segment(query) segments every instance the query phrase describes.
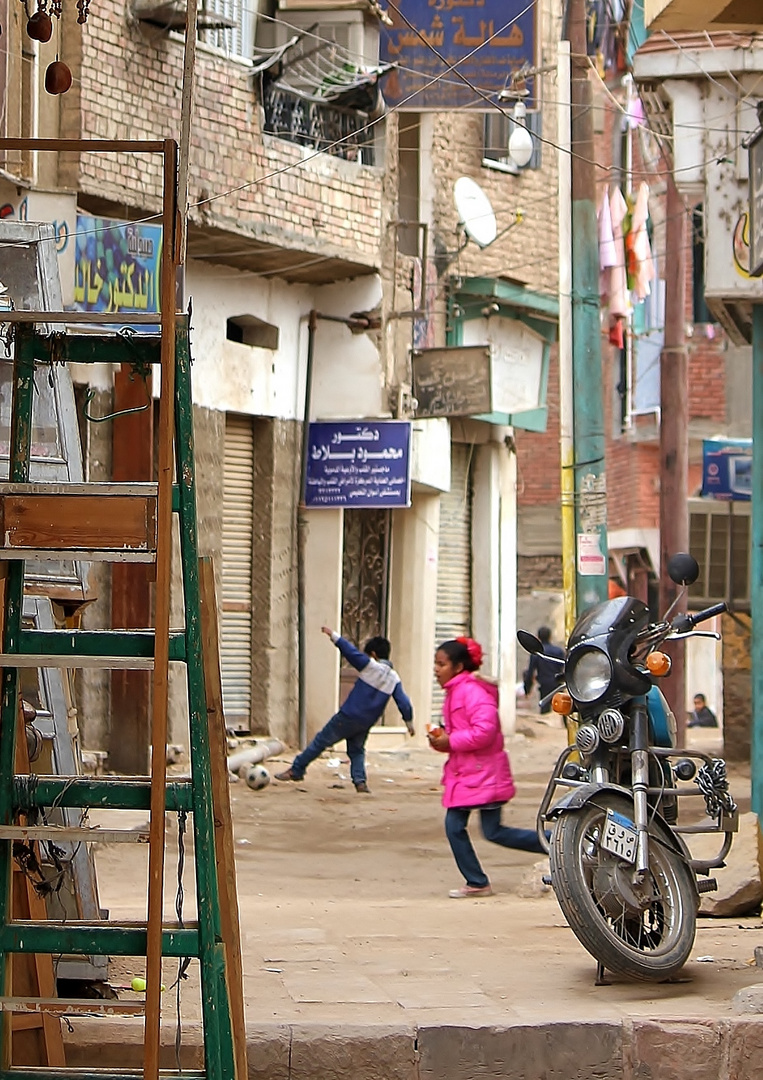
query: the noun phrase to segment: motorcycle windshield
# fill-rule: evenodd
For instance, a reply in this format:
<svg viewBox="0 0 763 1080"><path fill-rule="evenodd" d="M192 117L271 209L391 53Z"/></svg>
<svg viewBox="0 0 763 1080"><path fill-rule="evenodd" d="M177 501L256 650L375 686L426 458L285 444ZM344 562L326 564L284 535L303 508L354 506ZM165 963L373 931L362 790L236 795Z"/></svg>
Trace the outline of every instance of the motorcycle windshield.
<svg viewBox="0 0 763 1080"><path fill-rule="evenodd" d="M633 636L649 623L649 610L643 602L632 597L624 596L605 601L590 608L577 620L568 644L569 650L582 642L598 638L605 638L617 632L619 638L624 635Z"/></svg>

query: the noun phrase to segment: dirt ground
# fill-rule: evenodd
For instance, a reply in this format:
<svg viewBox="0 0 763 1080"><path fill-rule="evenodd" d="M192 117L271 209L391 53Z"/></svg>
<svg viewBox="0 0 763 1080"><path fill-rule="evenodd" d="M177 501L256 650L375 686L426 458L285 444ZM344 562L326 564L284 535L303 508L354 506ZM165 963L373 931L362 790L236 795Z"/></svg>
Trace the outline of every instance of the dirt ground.
<svg viewBox="0 0 763 1080"><path fill-rule="evenodd" d="M736 990L763 981L763 971L754 966L753 949L763 941L762 919L700 920L693 956L679 981L655 986L615 979L606 987L594 986L595 965L568 928L550 889L539 892L538 856L488 845L473 828L476 845L496 893L491 899L449 900L447 890L461 883L444 835L439 781L442 759L432 751L401 740L369 751L369 795L357 795L350 781L346 756L341 751L316 761L302 783L272 783L258 793L240 782L231 786L248 1020L262 1023L435 1021L509 1023L521 1020L621 1017L625 1015L695 1017L729 1015ZM503 813L505 823L531 827L553 761L565 743L564 730L528 715L508 744L519 793ZM101 901L114 917L145 917L145 849L126 844L98 847L97 867ZM174 916L178 852L174 819L169 815L166 876L167 916ZM111 982L127 1000L131 975L140 972L140 962L119 958L112 963ZM198 1016L197 973L181 985L183 1018ZM749 809L749 771L734 772L731 786L743 810ZM176 1009L175 960L165 967L166 1008ZM719 732L691 732L693 743L718 754ZM186 868L184 917L194 918L193 882ZM286 756L266 763L273 773L292 759Z"/></svg>

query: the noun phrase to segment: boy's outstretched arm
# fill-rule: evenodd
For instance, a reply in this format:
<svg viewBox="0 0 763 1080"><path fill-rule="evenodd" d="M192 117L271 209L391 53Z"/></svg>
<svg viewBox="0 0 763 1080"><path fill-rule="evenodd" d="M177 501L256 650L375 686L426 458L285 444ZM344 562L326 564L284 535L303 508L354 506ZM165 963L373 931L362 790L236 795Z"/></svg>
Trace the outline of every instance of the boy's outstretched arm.
<svg viewBox="0 0 763 1080"><path fill-rule="evenodd" d="M361 671L370 663L371 657L358 649L350 642L345 639L339 634L326 626L322 626L321 629L323 633L330 637L345 658L356 670Z"/></svg>
<svg viewBox="0 0 763 1080"><path fill-rule="evenodd" d="M415 734L413 722L413 713L412 704L408 696L403 689L402 682L398 681L393 691L392 696L411 736Z"/></svg>

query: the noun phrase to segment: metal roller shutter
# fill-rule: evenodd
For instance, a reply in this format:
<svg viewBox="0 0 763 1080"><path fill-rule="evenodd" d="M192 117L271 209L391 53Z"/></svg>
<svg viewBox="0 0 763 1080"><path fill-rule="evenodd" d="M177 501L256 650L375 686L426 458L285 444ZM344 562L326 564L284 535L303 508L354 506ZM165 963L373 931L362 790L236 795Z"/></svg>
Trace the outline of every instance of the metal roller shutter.
<svg viewBox="0 0 763 1080"><path fill-rule="evenodd" d="M226 419L224 470L222 557L221 662L224 706L227 727L249 731L251 714L252 668L252 573L254 473L252 421L250 417L229 415Z"/></svg>
<svg viewBox="0 0 763 1080"><path fill-rule="evenodd" d="M438 549L438 570L436 616L436 643L471 633L471 540L472 506L471 473L472 445L453 443L451 447L451 490L441 495ZM432 707L432 722L439 722L444 694L435 680Z"/></svg>

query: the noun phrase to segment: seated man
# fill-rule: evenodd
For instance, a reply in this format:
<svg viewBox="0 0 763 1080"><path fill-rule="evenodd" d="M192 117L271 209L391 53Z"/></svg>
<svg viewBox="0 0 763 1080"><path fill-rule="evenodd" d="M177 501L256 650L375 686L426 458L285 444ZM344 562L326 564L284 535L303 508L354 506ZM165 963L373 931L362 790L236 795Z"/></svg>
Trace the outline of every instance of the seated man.
<svg viewBox="0 0 763 1080"><path fill-rule="evenodd" d="M694 695L694 709L689 715L688 728L699 727L718 728L717 720L715 715L707 705L705 694L699 693Z"/></svg>

